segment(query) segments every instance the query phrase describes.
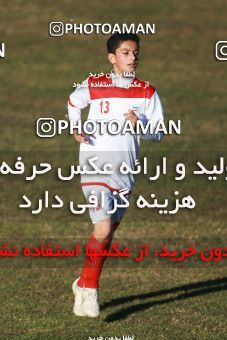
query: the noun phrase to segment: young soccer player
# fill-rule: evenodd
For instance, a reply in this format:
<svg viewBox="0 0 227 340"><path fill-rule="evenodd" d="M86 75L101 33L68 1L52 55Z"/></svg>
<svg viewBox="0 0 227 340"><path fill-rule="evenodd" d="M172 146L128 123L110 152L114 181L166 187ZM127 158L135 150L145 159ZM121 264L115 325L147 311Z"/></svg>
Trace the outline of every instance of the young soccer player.
<svg viewBox="0 0 227 340"><path fill-rule="evenodd" d="M154 127L163 117L162 109L159 97L156 90L150 85L145 82L135 78L135 71L138 66L140 41L138 36L134 34L114 34L107 41L108 60L112 65L113 69L110 74L102 74L98 76L89 76L70 96L68 102L68 111L69 119L75 122L81 119L81 110L90 104L88 119L93 121L104 120L108 122L116 119L123 125L128 119L134 129L139 119L144 126L151 120ZM113 204L116 199L121 203L122 199L118 194L122 189L128 189L129 193L133 189L134 181L133 175L124 175L116 171L108 176L103 174L87 175L81 175L81 187L87 200L92 191L99 197L104 192L105 206L100 206L95 209L88 209L93 225L93 230L86 248L98 252L109 249L114 233L120 222L125 212L125 208L119 208L111 214L106 213L113 208ZM134 134L129 132L116 134L111 134L107 132L103 134L98 130L92 135L87 136L83 133L78 134L75 129L74 137L76 141L80 143L80 164L86 164L88 158L98 156L98 164L111 163L115 170L124 160L133 170L138 155L140 144L140 137L156 141L162 140L162 132L152 133L148 132L143 135ZM105 259L105 255L95 257L86 257L80 277L75 280L72 287L75 297L73 312L79 316L97 317L100 313L98 295L99 279Z"/></svg>

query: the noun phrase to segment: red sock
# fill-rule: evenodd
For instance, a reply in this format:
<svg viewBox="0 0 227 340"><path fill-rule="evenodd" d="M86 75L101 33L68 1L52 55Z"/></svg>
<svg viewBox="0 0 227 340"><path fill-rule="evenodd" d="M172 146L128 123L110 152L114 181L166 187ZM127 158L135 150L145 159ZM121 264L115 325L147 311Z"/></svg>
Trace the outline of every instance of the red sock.
<svg viewBox="0 0 227 340"><path fill-rule="evenodd" d="M103 265L104 262L106 258L106 256L95 256L93 257L87 256L85 260L83 269L79 280L77 284L79 287L94 288L98 288L99 284L99 279ZM92 234L88 243L87 242L87 246L91 251L93 250L97 252L98 253L103 250L108 250L110 245L110 241L106 240L102 242L98 241Z"/></svg>

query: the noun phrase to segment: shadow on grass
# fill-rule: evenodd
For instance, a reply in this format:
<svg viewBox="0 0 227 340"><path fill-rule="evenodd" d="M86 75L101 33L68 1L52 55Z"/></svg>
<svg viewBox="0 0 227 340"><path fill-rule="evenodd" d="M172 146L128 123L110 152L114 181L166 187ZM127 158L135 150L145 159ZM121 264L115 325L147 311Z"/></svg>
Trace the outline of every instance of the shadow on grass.
<svg viewBox="0 0 227 340"><path fill-rule="evenodd" d="M160 305L176 301L203 295L227 289L227 278L226 278L205 281L188 284L172 288L144 294L133 295L125 297L114 299L102 305L102 309L107 309L105 308L121 305L125 303L131 302L135 300L143 300L160 296L163 296L163 298L158 300L139 304L134 305L121 309L116 312L111 314L106 317L105 321L109 322L118 321L127 318L127 316L136 312L145 310L151 307L156 305ZM181 293L177 296L173 297L166 297L164 296L173 293Z"/></svg>

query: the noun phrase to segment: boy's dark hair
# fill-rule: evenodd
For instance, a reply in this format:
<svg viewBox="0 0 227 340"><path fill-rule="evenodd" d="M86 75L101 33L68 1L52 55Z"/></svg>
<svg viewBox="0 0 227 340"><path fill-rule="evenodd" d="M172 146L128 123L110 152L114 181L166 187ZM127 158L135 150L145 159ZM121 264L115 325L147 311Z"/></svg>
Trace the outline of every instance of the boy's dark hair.
<svg viewBox="0 0 227 340"><path fill-rule="evenodd" d="M120 46L121 42L129 40L135 41L137 43L138 49L139 47L140 40L139 37L135 34L123 33L125 34L116 33L109 38L107 42L107 49L109 53L115 53L116 49Z"/></svg>

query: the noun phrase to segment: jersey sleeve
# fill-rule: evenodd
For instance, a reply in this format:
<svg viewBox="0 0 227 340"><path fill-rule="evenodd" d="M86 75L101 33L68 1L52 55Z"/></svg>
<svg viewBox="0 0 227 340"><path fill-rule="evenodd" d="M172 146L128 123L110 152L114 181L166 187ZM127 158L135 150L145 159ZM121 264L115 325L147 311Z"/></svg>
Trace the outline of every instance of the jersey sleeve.
<svg viewBox="0 0 227 340"><path fill-rule="evenodd" d="M69 96L68 103L68 117L70 121L76 122L81 119L81 110L87 106L90 102L90 95L88 85L88 79L84 80L81 85L77 87L73 93Z"/></svg>
<svg viewBox="0 0 227 340"><path fill-rule="evenodd" d="M160 141L163 137L164 136L163 132L159 132L155 133L154 131L157 125L160 121L163 121L163 111L160 99L158 94L156 90L150 99L146 98L145 110L144 115L143 113L139 119L143 122L142 123L145 127L149 121L153 129L153 130L152 134L149 130L144 134L139 135L144 139L156 141Z"/></svg>

